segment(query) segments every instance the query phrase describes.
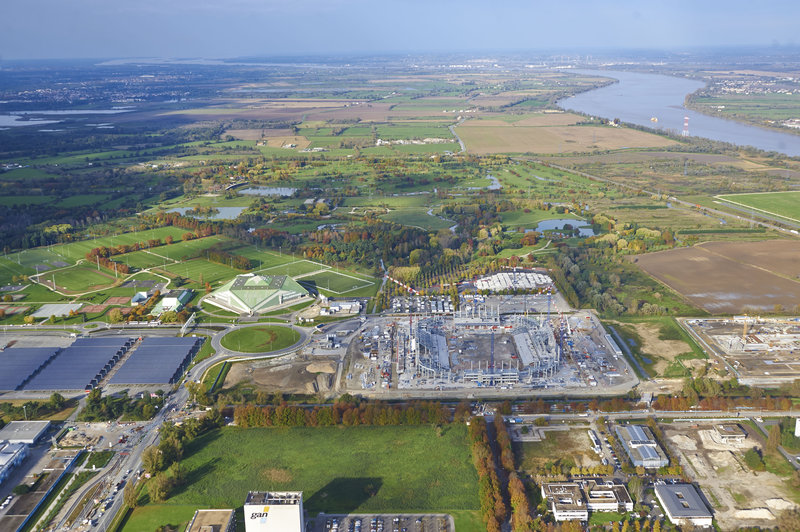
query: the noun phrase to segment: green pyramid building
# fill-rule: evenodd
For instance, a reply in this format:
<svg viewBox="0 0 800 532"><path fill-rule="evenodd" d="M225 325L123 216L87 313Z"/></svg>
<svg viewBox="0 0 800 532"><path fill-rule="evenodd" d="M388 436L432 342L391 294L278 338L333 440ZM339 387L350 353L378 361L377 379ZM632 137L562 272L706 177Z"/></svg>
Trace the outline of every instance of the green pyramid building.
<svg viewBox="0 0 800 532"><path fill-rule="evenodd" d="M218 307L231 312L253 314L270 311L299 302L310 296L307 290L291 278L285 275L260 275L251 273L239 275L208 295L204 301Z"/></svg>

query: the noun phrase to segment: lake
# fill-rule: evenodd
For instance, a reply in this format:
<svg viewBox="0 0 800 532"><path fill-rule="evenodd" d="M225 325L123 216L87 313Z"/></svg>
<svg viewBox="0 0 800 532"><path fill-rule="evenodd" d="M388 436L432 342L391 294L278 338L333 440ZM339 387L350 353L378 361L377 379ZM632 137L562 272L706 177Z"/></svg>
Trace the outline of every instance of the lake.
<svg viewBox="0 0 800 532"><path fill-rule="evenodd" d="M214 220L232 220L237 218L245 209L245 207L215 207L219 212L209 216L200 216L188 215L188 216L199 219ZM190 207L180 207L176 208L173 208L165 212L177 212L183 215L187 215L186 213L193 208Z"/></svg>
<svg viewBox="0 0 800 532"><path fill-rule="evenodd" d="M552 219L540 221L533 230L534 231L542 232L548 230L564 230L565 225L569 225L573 228L579 228L579 236L584 237L594 236L595 235L594 231L586 220L565 218L563 219ZM525 232L531 231L530 229Z"/></svg>
<svg viewBox="0 0 800 532"><path fill-rule="evenodd" d="M659 130L680 134L683 129L684 117L689 116L689 136L697 136L744 146L752 146L763 150L779 152L791 156L800 156L800 136L771 130L711 116L686 109L683 105L685 96L703 87L704 83L696 80L662 75L612 71L576 70L576 73L616 79L618 83L576 95L557 102L561 108L608 119L618 118L622 121ZM654 116L659 122L650 121Z"/></svg>

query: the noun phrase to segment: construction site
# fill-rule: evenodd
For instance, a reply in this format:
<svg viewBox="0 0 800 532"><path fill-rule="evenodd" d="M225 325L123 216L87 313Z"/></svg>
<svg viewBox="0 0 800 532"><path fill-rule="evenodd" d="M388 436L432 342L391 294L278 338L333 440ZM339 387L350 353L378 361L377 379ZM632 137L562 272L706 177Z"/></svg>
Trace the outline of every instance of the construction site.
<svg viewBox="0 0 800 532"><path fill-rule="evenodd" d="M537 390L568 389L572 392L579 389L626 391L639 382L618 347L592 313L583 311L570 314L545 312L540 314L518 313L504 314L500 307L471 301L449 315L430 312L400 317L369 319L354 337L347 353L352 355L344 386L352 393L385 390L411 391L416 390L449 391L486 389L494 392L514 389Z"/></svg>
<svg viewBox="0 0 800 532"><path fill-rule="evenodd" d="M744 315L723 319L682 319L682 324L712 357L712 363L726 370L737 378L741 383L753 386L769 386L795 381L800 373L800 318L765 318Z"/></svg>

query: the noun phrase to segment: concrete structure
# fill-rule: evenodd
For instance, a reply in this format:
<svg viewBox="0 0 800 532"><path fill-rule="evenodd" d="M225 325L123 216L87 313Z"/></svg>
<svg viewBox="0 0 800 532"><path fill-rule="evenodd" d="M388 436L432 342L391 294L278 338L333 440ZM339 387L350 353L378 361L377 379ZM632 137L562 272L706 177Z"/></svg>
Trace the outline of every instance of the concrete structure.
<svg viewBox="0 0 800 532"><path fill-rule="evenodd" d="M628 512L633 510L633 502L627 490L623 485L599 479L585 479L574 482L550 483L543 484L541 488L542 496L548 500L548 504L556 521L577 520L584 521L588 520L590 512Z"/></svg>
<svg viewBox="0 0 800 532"><path fill-rule="evenodd" d="M656 469L668 465L669 461L664 452L655 440L649 428L638 425L627 425L623 426L617 426L615 430L618 437L634 466L642 466L649 469Z"/></svg>
<svg viewBox="0 0 800 532"><path fill-rule="evenodd" d="M0 441L6 441L13 444L19 443L32 445L38 442L46 432L50 424L50 421L11 421L0 430Z"/></svg>
<svg viewBox="0 0 800 532"><path fill-rule="evenodd" d="M230 312L254 314L275 309L302 301L309 297L308 291L290 277L283 275L267 275L245 274L237 276L210 294L204 301Z"/></svg>
<svg viewBox="0 0 800 532"><path fill-rule="evenodd" d="M244 506L245 532L304 532L305 528L302 498L302 492L249 492Z"/></svg>
<svg viewBox="0 0 800 532"><path fill-rule="evenodd" d="M330 302L329 309L330 313L335 313L339 312L346 313L359 313L361 310L361 303L358 301L336 301Z"/></svg>
<svg viewBox="0 0 800 532"><path fill-rule="evenodd" d="M712 526L713 515L710 509L706 504L699 492L692 484L664 484L655 486L655 494L670 521L674 524L683 526L688 525L699 527L708 527Z"/></svg>
<svg viewBox="0 0 800 532"><path fill-rule="evenodd" d="M22 443L12 443L0 441L0 485L10 476L13 469L20 465L27 456L28 452L27 446Z"/></svg>
<svg viewBox="0 0 800 532"><path fill-rule="evenodd" d="M728 424L715 425L715 430L718 437L725 442L743 442L747 437L747 433L737 424L732 423Z"/></svg>
<svg viewBox="0 0 800 532"><path fill-rule="evenodd" d="M476 280L474 284L478 290L485 290L491 292L496 292L514 290L529 290L540 289L548 286L552 286L552 280L548 275L532 272L503 272L484 277Z"/></svg>
<svg viewBox="0 0 800 532"><path fill-rule="evenodd" d="M589 513L579 486L577 483L543 483L541 489L542 497L547 499L550 509L553 514L556 521L576 520L583 521L588 521Z"/></svg>
<svg viewBox="0 0 800 532"><path fill-rule="evenodd" d="M185 532L235 532L235 513L233 509L201 509L196 511Z"/></svg>

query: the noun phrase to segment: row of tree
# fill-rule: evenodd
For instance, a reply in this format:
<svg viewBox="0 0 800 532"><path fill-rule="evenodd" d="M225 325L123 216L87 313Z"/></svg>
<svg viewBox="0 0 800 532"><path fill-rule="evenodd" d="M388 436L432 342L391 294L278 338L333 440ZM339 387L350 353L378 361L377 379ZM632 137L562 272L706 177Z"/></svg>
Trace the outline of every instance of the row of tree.
<svg viewBox="0 0 800 532"><path fill-rule="evenodd" d="M506 520L507 510L502 493L502 487L496 470L494 454L491 448L485 418L477 417L471 420L468 429L473 463L479 476L479 495L481 516L488 532L500 532L502 523Z"/></svg>

